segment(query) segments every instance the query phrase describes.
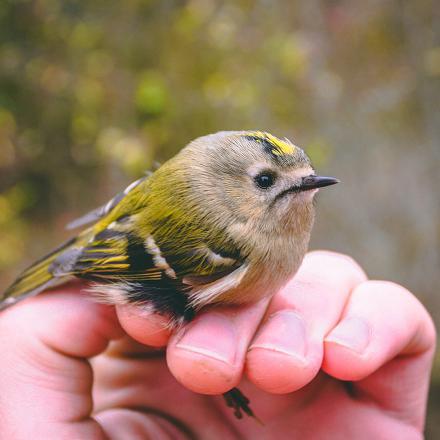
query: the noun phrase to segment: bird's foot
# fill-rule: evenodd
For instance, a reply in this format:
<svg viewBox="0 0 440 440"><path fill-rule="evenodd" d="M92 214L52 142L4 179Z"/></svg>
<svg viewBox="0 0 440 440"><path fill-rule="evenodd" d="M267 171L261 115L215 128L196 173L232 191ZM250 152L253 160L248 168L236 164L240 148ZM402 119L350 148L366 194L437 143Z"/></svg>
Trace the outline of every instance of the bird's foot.
<svg viewBox="0 0 440 440"><path fill-rule="evenodd" d="M249 405L250 401L238 388L234 388L229 391L223 394L223 396L226 402L227 406L233 409L235 417L238 419L243 419L243 413L259 421L259 420L255 415Z"/></svg>

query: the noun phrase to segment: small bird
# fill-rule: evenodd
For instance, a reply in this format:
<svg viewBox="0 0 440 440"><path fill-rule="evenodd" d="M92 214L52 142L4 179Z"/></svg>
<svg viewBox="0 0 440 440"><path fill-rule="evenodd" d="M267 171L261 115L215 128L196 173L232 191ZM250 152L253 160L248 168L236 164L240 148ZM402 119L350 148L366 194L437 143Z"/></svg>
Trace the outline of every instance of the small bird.
<svg viewBox="0 0 440 440"><path fill-rule="evenodd" d="M90 293L100 301L110 304L135 304L170 318L170 326L179 326L189 321L204 307L219 304L239 305L257 301L278 291L296 272L307 250L314 218L313 198L319 188L339 183L336 178L317 176L306 153L287 139L282 140L268 133L260 131L225 131L201 137L191 142L176 155L155 171L131 184L107 203L68 225L71 229L89 226L76 236L25 270L0 298L0 310L74 277L90 281ZM248 400L235 388L223 395L239 419L243 412L253 416Z"/></svg>

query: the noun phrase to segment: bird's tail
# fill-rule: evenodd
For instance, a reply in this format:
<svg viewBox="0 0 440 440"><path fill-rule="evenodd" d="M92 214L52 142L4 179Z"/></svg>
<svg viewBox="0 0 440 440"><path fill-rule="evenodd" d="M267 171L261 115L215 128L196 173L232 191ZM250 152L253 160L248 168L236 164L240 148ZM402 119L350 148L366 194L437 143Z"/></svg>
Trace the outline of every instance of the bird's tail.
<svg viewBox="0 0 440 440"><path fill-rule="evenodd" d="M0 310L4 309L17 302L28 297L36 295L46 289L60 283L65 277L60 277L60 275L54 275L51 269L52 264L55 260L59 256L77 243L78 238L73 238L33 264L23 272L5 292L0 295Z"/></svg>

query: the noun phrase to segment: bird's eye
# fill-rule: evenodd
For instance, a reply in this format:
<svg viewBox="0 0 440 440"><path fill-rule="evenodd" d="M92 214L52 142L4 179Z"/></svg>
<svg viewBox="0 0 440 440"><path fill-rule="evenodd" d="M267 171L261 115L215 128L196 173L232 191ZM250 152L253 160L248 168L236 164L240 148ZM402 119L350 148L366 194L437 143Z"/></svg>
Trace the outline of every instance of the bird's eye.
<svg viewBox="0 0 440 440"><path fill-rule="evenodd" d="M265 171L257 175L254 179L257 186L263 189L266 189L272 186L275 182L275 176L273 173Z"/></svg>

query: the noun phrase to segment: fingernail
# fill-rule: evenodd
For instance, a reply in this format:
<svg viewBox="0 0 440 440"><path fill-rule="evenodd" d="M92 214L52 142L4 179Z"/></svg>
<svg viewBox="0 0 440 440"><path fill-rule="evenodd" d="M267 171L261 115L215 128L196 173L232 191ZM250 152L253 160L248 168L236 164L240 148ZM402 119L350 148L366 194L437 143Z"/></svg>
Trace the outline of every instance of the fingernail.
<svg viewBox="0 0 440 440"><path fill-rule="evenodd" d="M350 349L361 354L366 348L370 341L371 334L369 325L362 319L355 317L347 318L340 322L325 339L326 342L332 342Z"/></svg>
<svg viewBox="0 0 440 440"><path fill-rule="evenodd" d="M264 326L261 329L249 350L260 348L277 352L295 357L305 363L305 357L307 348L306 337L306 328L303 319L296 313L292 311L280 311L271 316Z"/></svg>
<svg viewBox="0 0 440 440"><path fill-rule="evenodd" d="M233 365L235 363L237 342L237 336L234 324L230 319L220 315L209 314L201 317L194 321L188 327L184 329L183 334L176 345L177 348L206 356L225 363Z"/></svg>

